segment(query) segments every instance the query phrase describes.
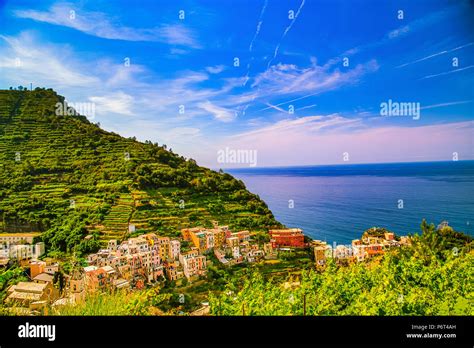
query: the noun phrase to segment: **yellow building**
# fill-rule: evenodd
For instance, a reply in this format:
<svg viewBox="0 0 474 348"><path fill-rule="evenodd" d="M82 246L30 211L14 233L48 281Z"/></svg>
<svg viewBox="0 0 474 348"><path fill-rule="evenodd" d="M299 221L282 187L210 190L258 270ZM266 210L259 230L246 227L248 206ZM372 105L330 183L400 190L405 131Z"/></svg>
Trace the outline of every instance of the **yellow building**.
<svg viewBox="0 0 474 348"><path fill-rule="evenodd" d="M158 236L157 241L159 245L159 255L161 259L162 260L166 260L170 254L170 238L168 237L159 237Z"/></svg>
<svg viewBox="0 0 474 348"><path fill-rule="evenodd" d="M331 246L326 243L326 242L318 240L314 240L313 242L312 240L311 246L313 247L313 251L316 265L317 265L321 266L325 264L327 259L328 258L332 256L332 250Z"/></svg>
<svg viewBox="0 0 474 348"><path fill-rule="evenodd" d="M218 248L221 248L225 243L225 231L220 229L215 229L211 231L214 233L214 246Z"/></svg>

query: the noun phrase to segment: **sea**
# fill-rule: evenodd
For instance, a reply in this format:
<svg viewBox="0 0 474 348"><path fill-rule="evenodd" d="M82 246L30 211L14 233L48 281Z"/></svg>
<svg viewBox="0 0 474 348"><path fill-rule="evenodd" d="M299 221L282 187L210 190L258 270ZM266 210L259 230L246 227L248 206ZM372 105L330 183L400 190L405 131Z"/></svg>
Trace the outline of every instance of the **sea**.
<svg viewBox="0 0 474 348"><path fill-rule="evenodd" d="M350 244L353 239L359 238L366 229L373 227L384 227L400 235L420 232L420 225L423 218L436 225L446 220L455 230L474 235L474 161L451 161L449 162L433 162L331 165L281 167L262 167L229 169L225 171L242 180L250 191L257 194L266 202L278 221L289 227L301 228L305 234L314 239L324 240L329 243Z"/></svg>

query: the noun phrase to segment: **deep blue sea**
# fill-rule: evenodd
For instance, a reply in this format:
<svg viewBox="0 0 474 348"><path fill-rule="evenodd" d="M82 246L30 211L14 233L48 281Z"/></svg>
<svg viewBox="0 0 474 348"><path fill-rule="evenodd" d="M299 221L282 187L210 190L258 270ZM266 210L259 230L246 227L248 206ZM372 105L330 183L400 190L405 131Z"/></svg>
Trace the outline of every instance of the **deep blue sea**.
<svg viewBox="0 0 474 348"><path fill-rule="evenodd" d="M384 227L401 235L417 232L423 218L430 222L437 224L446 219L454 229L474 235L474 161L452 161L450 162L434 162L311 166L297 167L246 168L232 169L225 170L243 181L251 192L258 194L268 205L278 220L289 227L303 228L304 233L315 239L346 244L359 237L368 228L375 226Z"/></svg>

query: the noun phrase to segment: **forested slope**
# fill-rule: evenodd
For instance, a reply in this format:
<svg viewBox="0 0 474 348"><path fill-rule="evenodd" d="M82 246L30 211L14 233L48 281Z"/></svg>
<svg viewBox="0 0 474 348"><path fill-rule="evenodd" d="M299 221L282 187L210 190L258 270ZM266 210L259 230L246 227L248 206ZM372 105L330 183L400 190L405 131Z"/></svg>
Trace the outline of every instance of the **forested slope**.
<svg viewBox="0 0 474 348"><path fill-rule="evenodd" d="M69 252L74 248L81 253L96 248L100 242L113 238L123 238L127 232L129 223L135 224L138 233L152 231L167 235L177 234L180 228L198 225L209 225L213 219L236 229L263 229L279 225L265 203L257 196L247 191L243 183L230 175L198 166L195 161L175 154L164 145L148 142L144 143L102 130L98 125L91 123L83 116L57 116L56 103L62 103L65 99L53 91L38 88L34 91L20 90L0 90L0 231L7 232L34 231L44 232L43 237L50 249Z"/></svg>

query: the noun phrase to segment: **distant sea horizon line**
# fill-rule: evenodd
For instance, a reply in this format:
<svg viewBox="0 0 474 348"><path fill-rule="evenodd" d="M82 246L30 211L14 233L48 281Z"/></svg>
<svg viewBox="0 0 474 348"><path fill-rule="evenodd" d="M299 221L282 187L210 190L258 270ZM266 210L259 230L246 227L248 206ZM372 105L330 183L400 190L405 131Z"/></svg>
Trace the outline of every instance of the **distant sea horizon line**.
<svg viewBox="0 0 474 348"><path fill-rule="evenodd" d="M243 165L239 167L208 167L213 170L218 170L222 169L223 171L230 170L228 171L241 170L247 170L270 169L290 168L325 167L337 167L359 165L363 166L366 165L377 165L418 164L434 164L439 163L474 162L474 159L452 160L414 161L392 162L371 162L349 163L342 163L320 164L303 164L268 166L253 166Z"/></svg>

